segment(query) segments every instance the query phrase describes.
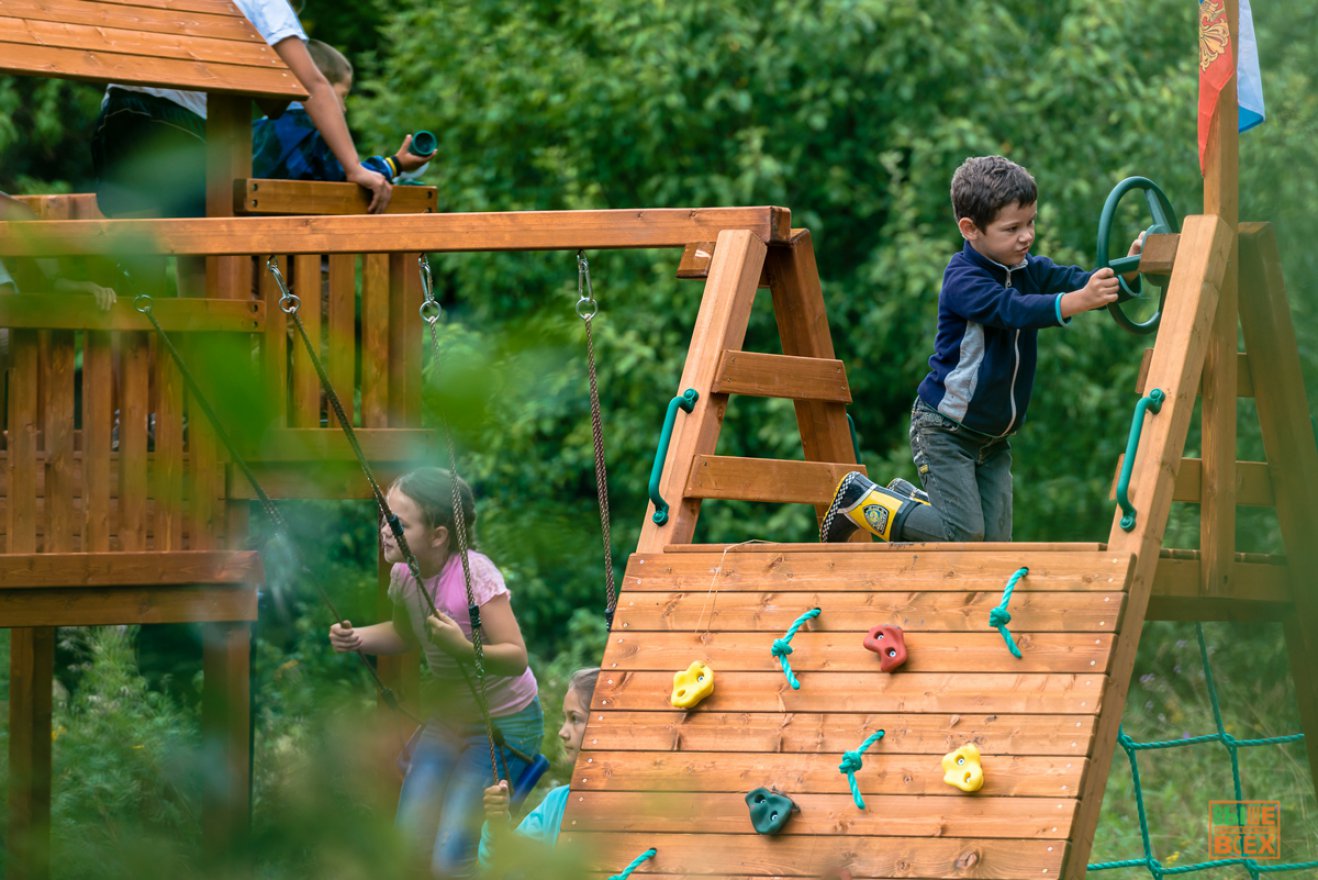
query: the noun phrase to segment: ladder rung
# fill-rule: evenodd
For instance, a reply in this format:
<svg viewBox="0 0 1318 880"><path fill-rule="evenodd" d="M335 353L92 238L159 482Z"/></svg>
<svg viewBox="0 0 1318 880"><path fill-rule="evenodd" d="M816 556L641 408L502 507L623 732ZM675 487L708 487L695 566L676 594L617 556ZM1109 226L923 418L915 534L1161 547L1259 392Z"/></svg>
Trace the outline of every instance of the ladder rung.
<svg viewBox="0 0 1318 880"><path fill-rule="evenodd" d="M763 502L826 505L831 501L838 483L845 474L854 470L864 472L864 468L857 464L700 455L695 458L684 496L690 498L737 500Z"/></svg>
<svg viewBox="0 0 1318 880"><path fill-rule="evenodd" d="M1236 504L1241 506L1270 507L1275 504L1268 462L1248 461L1236 461ZM1201 503L1203 463L1200 458L1183 458L1177 471L1172 500L1178 502ZM1114 498L1116 482L1119 477L1124 459L1124 453L1118 457L1109 498Z"/></svg>
<svg viewBox="0 0 1318 880"><path fill-rule="evenodd" d="M1254 394L1250 364L1247 353L1239 352L1237 363L1237 396L1241 398L1252 398ZM1147 377L1154 349L1150 348L1144 351L1136 382L1135 390L1137 395L1144 396Z"/></svg>
<svg viewBox="0 0 1318 880"><path fill-rule="evenodd" d="M749 352L729 349L723 351L712 385L712 391L719 393L819 401L849 404L852 400L844 365L840 360Z"/></svg>

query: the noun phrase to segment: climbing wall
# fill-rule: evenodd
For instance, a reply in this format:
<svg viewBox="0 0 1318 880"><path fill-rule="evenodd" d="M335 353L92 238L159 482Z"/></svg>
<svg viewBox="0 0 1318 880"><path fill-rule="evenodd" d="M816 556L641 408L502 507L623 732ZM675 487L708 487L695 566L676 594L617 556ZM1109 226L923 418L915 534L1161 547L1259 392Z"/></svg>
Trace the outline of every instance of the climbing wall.
<svg viewBox="0 0 1318 880"><path fill-rule="evenodd" d="M637 874L733 877L817 876L843 866L856 878L1043 878L1060 876L1124 603L1130 556L1105 553L1097 544L892 546L853 544L686 546L631 557L580 759L572 776L565 837L589 847L597 870L613 875L651 846L658 852ZM788 795L800 810L772 837L755 832L744 796L762 786ZM692 710L677 710L670 703L674 672L705 661L715 674L715 691ZM979 747L985 781L979 792L966 793L945 783L942 757L969 742ZM910 659L895 672L881 672L879 656L861 645L872 626L900 625ZM788 661L801 686L794 691L770 646L812 607L821 611L792 637ZM1021 652L1019 660L989 620L1014 572L1027 567L1010 596L1008 632ZM865 751L855 779L866 808L858 808L839 762L879 729L885 734Z"/></svg>

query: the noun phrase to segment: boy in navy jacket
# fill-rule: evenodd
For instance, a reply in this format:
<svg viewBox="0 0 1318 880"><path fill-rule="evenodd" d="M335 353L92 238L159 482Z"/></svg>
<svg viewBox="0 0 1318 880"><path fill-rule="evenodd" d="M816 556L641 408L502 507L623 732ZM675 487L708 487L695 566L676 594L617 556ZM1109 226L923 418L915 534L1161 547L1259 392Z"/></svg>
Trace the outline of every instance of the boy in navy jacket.
<svg viewBox="0 0 1318 880"><path fill-rule="evenodd" d="M1089 271L1028 253L1034 240L1037 193L1035 181L1024 168L1000 156L968 158L952 176L951 196L957 224L965 243L945 269L940 295L935 349L911 412L910 443L924 492L899 479L881 488L854 472L843 478L821 529L821 541L846 540L859 526L885 540L1009 541L1012 529L1012 494L1010 437L1025 422L1037 361L1037 330L1067 324L1074 314L1107 306L1117 299L1118 281L1110 267ZM1128 253L1137 254L1142 244L1137 238Z"/></svg>

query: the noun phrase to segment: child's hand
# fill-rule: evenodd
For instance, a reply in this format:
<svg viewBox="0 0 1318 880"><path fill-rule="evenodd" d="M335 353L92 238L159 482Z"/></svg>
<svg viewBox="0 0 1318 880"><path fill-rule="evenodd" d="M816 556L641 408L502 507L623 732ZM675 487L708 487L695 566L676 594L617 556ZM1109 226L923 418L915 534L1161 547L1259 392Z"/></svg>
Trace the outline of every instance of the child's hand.
<svg viewBox="0 0 1318 880"><path fill-rule="evenodd" d="M344 653L362 650L362 639L353 629L350 621L346 620L340 623L336 623L331 626L329 632L329 641L336 652Z"/></svg>
<svg viewBox="0 0 1318 880"><path fill-rule="evenodd" d="M408 172L413 171L425 165L434 156L423 157L415 155L409 151L412 141L412 134L407 134L400 147L395 153L393 158L398 164L401 171Z"/></svg>
<svg viewBox="0 0 1318 880"><path fill-rule="evenodd" d="M483 797L485 818L490 821L499 820L509 821L511 817L510 808L510 798L508 790L508 784L507 780L501 780L498 784L485 788Z"/></svg>
<svg viewBox="0 0 1318 880"><path fill-rule="evenodd" d="M1093 273L1084 288L1062 295L1061 314L1064 319L1081 312L1101 308L1117 300L1119 285L1115 274L1110 267L1103 267Z"/></svg>
<svg viewBox="0 0 1318 880"><path fill-rule="evenodd" d="M1135 256L1141 254L1147 232L1141 232L1132 242L1129 248L1127 256ZM1134 284L1138 278L1140 272L1136 271L1122 275L1128 284Z"/></svg>
<svg viewBox="0 0 1318 880"><path fill-rule="evenodd" d="M426 626L430 640L448 654L462 656L470 653L472 645L458 624L452 618L440 611L437 611L426 619Z"/></svg>
<svg viewBox="0 0 1318 880"><path fill-rule="evenodd" d="M103 311L109 311L117 300L116 292L111 288L88 281L75 281L67 279L58 279L55 284L55 289L59 292L86 293L92 294L99 309Z"/></svg>
<svg viewBox="0 0 1318 880"><path fill-rule="evenodd" d="M346 179L368 190L371 196L368 208L368 213L382 213L387 208L392 192L392 186L384 176L360 165L345 169Z"/></svg>

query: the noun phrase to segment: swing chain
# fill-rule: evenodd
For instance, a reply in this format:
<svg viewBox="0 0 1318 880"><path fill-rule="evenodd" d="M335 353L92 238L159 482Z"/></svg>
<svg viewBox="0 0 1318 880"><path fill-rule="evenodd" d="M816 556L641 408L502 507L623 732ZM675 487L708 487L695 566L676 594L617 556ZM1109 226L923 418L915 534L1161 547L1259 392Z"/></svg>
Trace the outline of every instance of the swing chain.
<svg viewBox="0 0 1318 880"><path fill-rule="evenodd" d="M300 298L291 292L282 274L277 260L273 255L267 258L266 265L276 282L281 292L278 307L287 315L294 315L300 307Z"/></svg>
<svg viewBox="0 0 1318 880"><path fill-rule="evenodd" d="M427 254L421 253L417 255L424 301L418 310L422 320L432 328L442 319L444 312L442 307L434 296L433 289L433 277Z"/></svg>
<svg viewBox="0 0 1318 880"><path fill-rule="evenodd" d="M576 311L578 315L589 327L589 323L598 311L598 305L594 297L588 262L583 251L579 250L577 254L578 272L578 288L579 298L576 304Z"/></svg>
<svg viewBox="0 0 1318 880"><path fill-rule="evenodd" d="M582 250L577 255L579 274L579 298L575 309L583 323L586 340L592 434L598 502L600 513L606 595L605 615L607 628L611 629L616 605L616 591L611 552L611 520L609 506L607 473L593 336L592 322L599 309L594 297L588 262Z"/></svg>

